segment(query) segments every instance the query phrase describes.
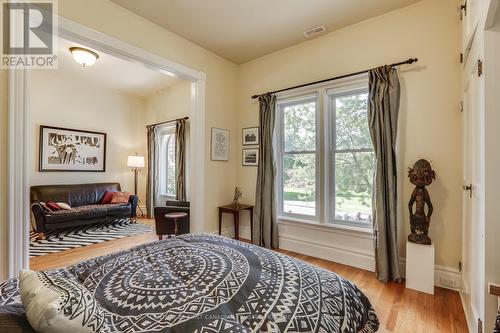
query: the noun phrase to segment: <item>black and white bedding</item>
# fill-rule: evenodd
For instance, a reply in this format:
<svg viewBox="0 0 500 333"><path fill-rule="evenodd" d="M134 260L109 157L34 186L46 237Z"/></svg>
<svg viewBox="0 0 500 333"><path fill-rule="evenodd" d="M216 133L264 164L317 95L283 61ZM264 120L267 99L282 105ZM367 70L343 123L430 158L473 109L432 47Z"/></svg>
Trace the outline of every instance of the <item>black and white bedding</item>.
<svg viewBox="0 0 500 333"><path fill-rule="evenodd" d="M351 282L333 273L273 251L219 236L204 234L190 234L140 246L124 251L90 260L62 269L46 271L43 275L49 285L62 277L68 280L83 293L72 296L65 306L64 315L71 316L78 312L86 314L82 324L97 332L266 332L282 332L367 333L377 331L379 325L377 317L367 297ZM0 309L22 309L17 278L0 284ZM64 293L65 286L58 285L57 289ZM92 299L87 298L90 292Z"/></svg>

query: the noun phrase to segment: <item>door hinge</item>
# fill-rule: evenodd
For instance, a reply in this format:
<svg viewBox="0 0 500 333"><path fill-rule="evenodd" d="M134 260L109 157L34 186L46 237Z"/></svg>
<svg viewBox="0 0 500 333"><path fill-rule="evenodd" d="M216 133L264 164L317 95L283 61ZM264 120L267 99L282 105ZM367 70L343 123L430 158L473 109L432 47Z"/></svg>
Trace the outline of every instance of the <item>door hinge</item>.
<svg viewBox="0 0 500 333"><path fill-rule="evenodd" d="M458 264L458 268L459 272L462 272L462 261L459 261Z"/></svg>
<svg viewBox="0 0 500 333"><path fill-rule="evenodd" d="M465 0L465 1L460 7L460 19L463 20L466 15L467 17L467 0Z"/></svg>
<svg viewBox="0 0 500 333"><path fill-rule="evenodd" d="M479 317L478 322L478 333L482 333L483 331L483 326L482 321Z"/></svg>
<svg viewBox="0 0 500 333"><path fill-rule="evenodd" d="M469 193L469 198L472 198L472 193L473 189L472 184L468 184L470 185L463 185L463 189L464 191L468 191Z"/></svg>
<svg viewBox="0 0 500 333"><path fill-rule="evenodd" d="M478 77L481 77L483 74L483 70L484 70L483 66L483 62L480 58L478 61Z"/></svg>
<svg viewBox="0 0 500 333"><path fill-rule="evenodd" d="M463 113L464 109L464 103L462 100L460 103L460 112Z"/></svg>
<svg viewBox="0 0 500 333"><path fill-rule="evenodd" d="M462 53L460 53L460 63L463 64L464 58L464 54Z"/></svg>

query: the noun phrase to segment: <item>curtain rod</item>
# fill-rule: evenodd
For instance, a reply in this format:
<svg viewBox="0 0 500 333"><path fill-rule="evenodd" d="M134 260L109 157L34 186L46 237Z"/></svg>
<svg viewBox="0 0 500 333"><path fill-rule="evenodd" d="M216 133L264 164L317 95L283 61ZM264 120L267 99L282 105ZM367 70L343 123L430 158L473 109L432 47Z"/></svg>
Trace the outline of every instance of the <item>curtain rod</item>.
<svg viewBox="0 0 500 333"><path fill-rule="evenodd" d="M186 116L186 117L175 119L167 121L157 123L148 125L145 127L154 127L156 126L165 124L175 122L182 120L187 120L190 118Z"/></svg>
<svg viewBox="0 0 500 333"><path fill-rule="evenodd" d="M269 92L266 94L273 94L285 91L308 86L326 82L330 81L344 78L358 75L366 73L367 73L371 70L363 70L365 71L361 71L349 74L339 76L309 83L299 85L282 89L274 91ZM418 61L418 58L411 58L409 59L401 62L390 64L392 65L389 66L394 67L406 64L410 64L414 63ZM261 94L259 95L254 95L250 98L255 99L265 94Z"/></svg>

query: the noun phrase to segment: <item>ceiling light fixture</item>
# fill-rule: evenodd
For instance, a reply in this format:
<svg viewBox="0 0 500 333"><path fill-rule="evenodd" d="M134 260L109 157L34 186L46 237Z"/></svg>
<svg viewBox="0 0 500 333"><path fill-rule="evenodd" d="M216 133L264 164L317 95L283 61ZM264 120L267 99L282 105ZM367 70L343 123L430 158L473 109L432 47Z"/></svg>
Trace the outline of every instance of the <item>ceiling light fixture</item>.
<svg viewBox="0 0 500 333"><path fill-rule="evenodd" d="M84 67L93 65L99 57L99 55L95 52L91 50L81 47L70 47L69 50L72 54L75 61L80 64Z"/></svg>

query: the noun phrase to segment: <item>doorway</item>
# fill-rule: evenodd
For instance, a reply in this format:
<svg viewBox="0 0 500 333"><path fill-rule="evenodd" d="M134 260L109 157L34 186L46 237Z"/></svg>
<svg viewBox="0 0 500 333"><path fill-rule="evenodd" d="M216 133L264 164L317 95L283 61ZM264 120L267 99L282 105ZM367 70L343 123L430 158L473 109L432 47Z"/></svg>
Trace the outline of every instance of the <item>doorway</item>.
<svg viewBox="0 0 500 333"><path fill-rule="evenodd" d="M193 144L193 148L190 152L189 174L191 179L190 198L192 206L191 219L191 231L203 231L204 201L204 177L205 163L204 158L205 126L204 122L205 116L204 102L205 98L205 74L176 63L108 36L66 19L59 17L59 37L87 46L93 49L133 63L141 65L181 79L190 81L190 94L191 126L192 130L189 139ZM28 122L30 115L29 99L30 95L29 86L30 74L29 70L9 70L9 92L8 155L9 163L7 172L8 176L8 192L7 199L8 221L7 228L8 232L7 271L8 278L16 276L21 269L29 268L29 232L30 228L29 189L29 158L28 147L34 144L28 140Z"/></svg>

